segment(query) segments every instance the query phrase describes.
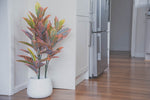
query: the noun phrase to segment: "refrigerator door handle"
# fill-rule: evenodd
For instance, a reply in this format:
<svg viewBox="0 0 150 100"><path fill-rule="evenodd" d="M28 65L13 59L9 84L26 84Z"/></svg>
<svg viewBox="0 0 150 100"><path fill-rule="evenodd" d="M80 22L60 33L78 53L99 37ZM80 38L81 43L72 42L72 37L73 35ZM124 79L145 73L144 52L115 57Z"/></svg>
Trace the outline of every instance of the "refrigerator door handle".
<svg viewBox="0 0 150 100"><path fill-rule="evenodd" d="M97 33L108 32L106 31L101 31L93 32L92 30L92 33Z"/></svg>
<svg viewBox="0 0 150 100"><path fill-rule="evenodd" d="M97 60L100 61L101 59L101 33L100 33L98 34L97 35L98 40L97 38L98 41L97 46Z"/></svg>

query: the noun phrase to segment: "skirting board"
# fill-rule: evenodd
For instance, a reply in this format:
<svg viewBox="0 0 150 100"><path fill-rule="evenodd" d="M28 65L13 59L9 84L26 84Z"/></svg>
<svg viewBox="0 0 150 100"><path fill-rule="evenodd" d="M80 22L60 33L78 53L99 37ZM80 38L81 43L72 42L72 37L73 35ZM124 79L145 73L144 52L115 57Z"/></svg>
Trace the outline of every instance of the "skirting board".
<svg viewBox="0 0 150 100"><path fill-rule="evenodd" d="M143 52L135 52L133 56L136 57L140 57L144 58L145 56Z"/></svg>
<svg viewBox="0 0 150 100"><path fill-rule="evenodd" d="M19 85L15 87L12 93L14 93L12 95L22 90L27 88L27 82L24 83Z"/></svg>
<svg viewBox="0 0 150 100"><path fill-rule="evenodd" d="M146 61L150 61L150 54L145 54L145 59Z"/></svg>
<svg viewBox="0 0 150 100"><path fill-rule="evenodd" d="M76 86L82 82L83 80L88 79L88 71L84 72L76 77Z"/></svg>

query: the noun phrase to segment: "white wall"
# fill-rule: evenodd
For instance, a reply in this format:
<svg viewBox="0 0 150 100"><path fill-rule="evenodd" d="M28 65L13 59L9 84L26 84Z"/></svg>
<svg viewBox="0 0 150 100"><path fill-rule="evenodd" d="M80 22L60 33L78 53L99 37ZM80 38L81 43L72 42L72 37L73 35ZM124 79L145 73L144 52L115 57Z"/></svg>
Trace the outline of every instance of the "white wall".
<svg viewBox="0 0 150 100"><path fill-rule="evenodd" d="M130 51L131 47L131 37L132 21L132 4L133 6L132 0L112 0L111 9L111 25L110 42L110 50L117 51Z"/></svg>
<svg viewBox="0 0 150 100"><path fill-rule="evenodd" d="M1 27L0 25L1 31L0 42L3 47L4 48L1 48L1 64L0 80L1 78L0 87L0 94L9 95L11 95L25 88L26 88L27 78L28 72L27 68L24 64L16 62L17 59L21 59L16 56L22 53L19 49L24 48L24 46L18 43L18 41L23 40L27 40L27 38L24 38L25 36L23 32L20 31L24 28L25 28L26 25L22 18L24 15L25 17L27 10L28 12L27 1L13 0L1 0L0 3L1 7L0 11ZM22 5L23 4L25 5Z"/></svg>
<svg viewBox="0 0 150 100"><path fill-rule="evenodd" d="M147 11L147 0L135 0L134 7L134 11L133 22L133 26L132 26L133 28L132 33L133 31L132 38L132 56L137 57L144 57L145 55L144 56L145 52L145 40L146 26L145 27L146 23L146 17L145 15Z"/></svg>
<svg viewBox="0 0 150 100"><path fill-rule="evenodd" d="M8 1L6 0L0 0L0 31L1 29L0 34L0 42L1 48L0 52L1 50L0 55L1 55L0 58L0 81L1 79L0 84L0 94L3 95L10 94L10 92L11 84L10 86L11 80L11 73L10 68L11 68L10 64L11 60L11 56L9 55L11 55L10 48L11 47L10 40L11 35L9 31L9 27L8 14Z"/></svg>
<svg viewBox="0 0 150 100"><path fill-rule="evenodd" d="M19 55L24 53L19 50L24 48L28 47L22 44L18 43L18 41L27 41L28 39L21 30L24 29L26 29L26 25L27 26L24 20L23 21L23 17L25 17L27 15L28 9L27 3L29 3L25 0L13 0L13 3L11 0L11 5L14 5L9 9L13 9L11 11L11 23L12 33L14 36L10 37L13 39L14 38L13 44L11 44L15 47L13 47L14 51L14 58L12 58L12 60L14 59L14 64L13 62L14 66L14 91L15 93L22 89L26 88L28 78L27 74L28 76L28 70L26 65L25 67L25 64L18 62L15 61L21 58L16 55Z"/></svg>
<svg viewBox="0 0 150 100"><path fill-rule="evenodd" d="M60 19L66 19L65 26L71 28L72 30L69 36L58 45L58 46L62 46L64 47L62 51L59 54L59 56L60 58L52 60L49 66L49 70L48 75L52 80L53 82L54 88L74 89L75 89L75 76L76 58L76 0L34 0L28 0L28 5L30 9L28 9L34 11L34 6L36 2L37 1L41 4L42 7L48 7L47 14L50 14L51 16L50 18L53 22L53 18L56 16ZM28 76L30 77L32 72L29 72L30 75Z"/></svg>

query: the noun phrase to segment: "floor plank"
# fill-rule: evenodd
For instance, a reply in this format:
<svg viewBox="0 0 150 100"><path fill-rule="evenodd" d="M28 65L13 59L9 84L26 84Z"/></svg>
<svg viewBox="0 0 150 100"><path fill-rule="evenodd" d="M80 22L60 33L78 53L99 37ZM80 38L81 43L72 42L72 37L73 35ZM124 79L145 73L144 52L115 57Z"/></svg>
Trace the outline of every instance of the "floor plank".
<svg viewBox="0 0 150 100"><path fill-rule="evenodd" d="M130 56L128 52L111 52L110 63L110 69L107 71L103 73L103 75L98 78L87 80L83 81L82 83L78 85L76 90L66 90L54 89L53 95L49 97L44 99L39 99L42 100L150 100L150 62L146 62L143 58L130 58ZM0 100L35 100L37 99L32 99L27 97L26 92L26 90L24 90L12 96L0 96Z"/></svg>

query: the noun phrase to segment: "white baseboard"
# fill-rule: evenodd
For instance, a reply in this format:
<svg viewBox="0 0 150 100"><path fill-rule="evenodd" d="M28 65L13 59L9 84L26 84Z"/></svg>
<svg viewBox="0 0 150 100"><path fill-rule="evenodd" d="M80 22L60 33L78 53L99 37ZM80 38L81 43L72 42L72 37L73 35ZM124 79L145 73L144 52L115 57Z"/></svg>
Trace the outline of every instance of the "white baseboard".
<svg viewBox="0 0 150 100"><path fill-rule="evenodd" d="M136 57L145 57L144 53L142 52L135 52L133 56Z"/></svg>
<svg viewBox="0 0 150 100"><path fill-rule="evenodd" d="M13 89L13 94L12 95L19 92L20 91L27 88L27 82L24 83L17 86Z"/></svg>
<svg viewBox="0 0 150 100"><path fill-rule="evenodd" d="M146 53L148 54L145 54L145 60L150 60L150 54Z"/></svg>
<svg viewBox="0 0 150 100"><path fill-rule="evenodd" d="M76 77L76 86L82 82L84 80L89 78L87 78L88 76L88 71L86 71Z"/></svg>

